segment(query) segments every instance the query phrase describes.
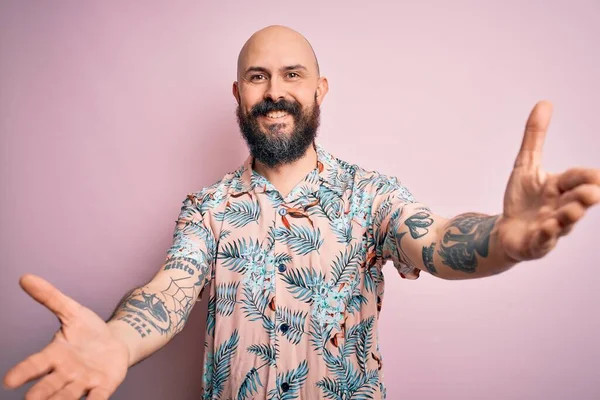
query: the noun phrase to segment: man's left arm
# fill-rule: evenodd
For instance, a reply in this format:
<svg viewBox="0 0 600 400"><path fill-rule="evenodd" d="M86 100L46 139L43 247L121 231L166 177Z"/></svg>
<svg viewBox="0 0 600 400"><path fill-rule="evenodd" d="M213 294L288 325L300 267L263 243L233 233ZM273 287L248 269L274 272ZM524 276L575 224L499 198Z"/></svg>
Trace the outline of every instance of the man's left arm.
<svg viewBox="0 0 600 400"><path fill-rule="evenodd" d="M490 215L478 213L466 213L458 215L450 219L432 213L429 209L417 204L406 204L403 209L399 219L401 222L392 229L395 239L400 258L404 264L429 273L437 277L451 280L479 278L498 274L507 270L518 262L508 256L500 242L499 230L503 223L502 215Z"/></svg>
<svg viewBox="0 0 600 400"><path fill-rule="evenodd" d="M561 173L552 174L542 170L541 165L542 148L552 111L551 103L543 101L536 105L528 118L522 143L506 188L503 204L503 212L497 215L488 215L477 213L464 213L449 219L436 215L423 205L416 203L405 204L395 221L391 222L388 231L398 255L399 265L404 264L409 272L414 267L445 279L460 279L477 278L494 275L507 270L518 262L542 258L556 246L560 237L568 234L583 216L588 208L600 202L600 169L573 168Z"/></svg>

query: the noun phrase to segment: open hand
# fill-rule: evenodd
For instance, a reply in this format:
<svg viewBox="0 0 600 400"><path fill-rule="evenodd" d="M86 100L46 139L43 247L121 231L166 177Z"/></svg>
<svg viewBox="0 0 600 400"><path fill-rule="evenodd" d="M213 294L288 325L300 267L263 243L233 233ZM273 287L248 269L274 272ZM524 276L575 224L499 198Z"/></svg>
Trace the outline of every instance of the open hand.
<svg viewBox="0 0 600 400"><path fill-rule="evenodd" d="M26 399L79 399L86 394L88 400L107 399L124 379L127 371L129 356L127 346L114 336L105 322L96 314L67 296L41 278L31 275L26 275L20 279L21 286L28 294L55 314L61 322L61 327L52 340L42 351L32 355L9 370L4 379L4 385L9 388L16 388L31 380L42 378L26 393Z"/></svg>
<svg viewBox="0 0 600 400"><path fill-rule="evenodd" d="M583 217L587 209L600 201L600 169L573 168L559 174L550 174L541 169L542 148L552 113L552 105L546 101L541 101L535 105L528 119L521 147L506 189L502 222L498 225L500 241L507 255L515 261L521 261L541 258L555 247L559 237L565 235L571 231L575 223Z"/></svg>

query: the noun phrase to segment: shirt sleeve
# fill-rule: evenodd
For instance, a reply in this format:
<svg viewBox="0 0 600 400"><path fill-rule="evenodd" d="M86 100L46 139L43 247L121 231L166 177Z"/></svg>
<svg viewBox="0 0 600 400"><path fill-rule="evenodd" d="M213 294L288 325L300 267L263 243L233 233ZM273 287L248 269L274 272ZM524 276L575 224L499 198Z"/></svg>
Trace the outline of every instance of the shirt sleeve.
<svg viewBox="0 0 600 400"><path fill-rule="evenodd" d="M402 249L401 242L406 233L406 229L402 233L400 228L406 219L406 215L414 208L422 205L418 204L409 190L395 177L391 177L377 187L374 198L373 205L373 235L380 254L383 260L382 266L388 261L392 261L394 266L402 278L414 280L419 277L420 270L411 262L406 253ZM406 237L405 241L410 239Z"/></svg>
<svg viewBox="0 0 600 400"><path fill-rule="evenodd" d="M210 217L206 210L209 204L206 196L202 196L198 193L189 193L183 202L178 216L173 234L173 239L172 244L167 251L167 264L175 259L182 261L191 267L197 278L195 285L204 288L212 279L214 275L214 268L216 256L216 242L214 234L210 224Z"/></svg>

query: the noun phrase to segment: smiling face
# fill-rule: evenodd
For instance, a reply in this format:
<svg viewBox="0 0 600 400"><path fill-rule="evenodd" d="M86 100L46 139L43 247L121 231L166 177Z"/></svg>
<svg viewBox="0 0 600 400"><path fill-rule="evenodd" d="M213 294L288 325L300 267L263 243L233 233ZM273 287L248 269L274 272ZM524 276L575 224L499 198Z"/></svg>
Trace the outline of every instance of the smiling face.
<svg viewBox="0 0 600 400"><path fill-rule="evenodd" d="M327 79L319 76L318 65L311 46L303 36L288 28L276 26L266 28L254 34L242 48L238 61L238 81L233 84L233 93L238 103L237 115L240 128L253 156L260 161L271 167L295 161L304 154L309 145L313 143L319 125L320 105L327 91Z"/></svg>

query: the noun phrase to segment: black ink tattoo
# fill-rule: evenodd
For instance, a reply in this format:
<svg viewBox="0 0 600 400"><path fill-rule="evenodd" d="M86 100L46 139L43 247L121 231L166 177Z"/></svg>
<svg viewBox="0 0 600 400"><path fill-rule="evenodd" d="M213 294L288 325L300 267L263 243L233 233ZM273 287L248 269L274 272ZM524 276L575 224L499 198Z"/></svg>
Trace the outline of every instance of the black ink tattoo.
<svg viewBox="0 0 600 400"><path fill-rule="evenodd" d="M427 228L432 225L433 221L430 215L426 212L419 212L406 219L405 223L409 228L411 236L415 239L419 238L427 234L429 231Z"/></svg>
<svg viewBox="0 0 600 400"><path fill-rule="evenodd" d="M424 246L422 249L422 254L423 262L429 273L433 275L437 275L437 271L434 264L434 253L435 243L433 243L428 247Z"/></svg>
<svg viewBox="0 0 600 400"><path fill-rule="evenodd" d="M130 314L125 315L121 316L117 319L125 322L134 328L140 335L143 338L151 334L151 329L150 331L149 326L145 321L138 317Z"/></svg>
<svg viewBox="0 0 600 400"><path fill-rule="evenodd" d="M194 260L187 258L179 257L175 257L170 259L166 262L164 266L164 270L178 269L186 272L190 275L194 275L194 270L187 264L192 264L197 268L196 264Z"/></svg>
<svg viewBox="0 0 600 400"><path fill-rule="evenodd" d="M472 273L476 272L477 266L477 254L481 257L488 257L490 234L494 227L499 216L491 216L473 213L468 213L455 217L450 226L446 231L438 253L442 258L443 264L447 265L453 269L467 273ZM451 233L452 228L457 228L460 233Z"/></svg>

